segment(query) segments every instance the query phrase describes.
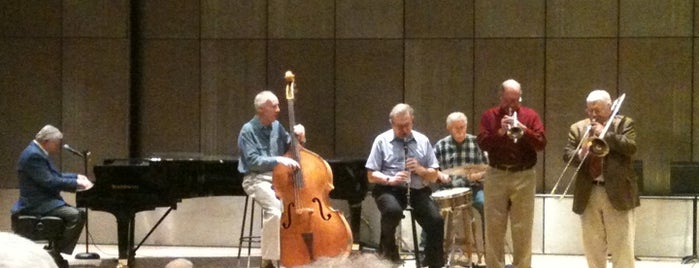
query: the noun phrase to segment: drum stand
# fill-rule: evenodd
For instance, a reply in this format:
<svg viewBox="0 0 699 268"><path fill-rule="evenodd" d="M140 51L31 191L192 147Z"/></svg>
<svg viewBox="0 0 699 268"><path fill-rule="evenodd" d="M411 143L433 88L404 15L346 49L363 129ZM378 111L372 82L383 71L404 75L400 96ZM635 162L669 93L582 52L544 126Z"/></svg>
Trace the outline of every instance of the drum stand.
<svg viewBox="0 0 699 268"><path fill-rule="evenodd" d="M451 262L457 251L462 255L467 257L469 265L470 266L472 262L472 256L473 252L472 243L472 239L474 239L472 231L470 212L470 206L462 206L464 207L448 208L441 209L445 220L445 231L446 237L445 241L451 240L449 252L447 256L446 267L451 267ZM460 245L456 245L456 233L454 230L454 215L460 214L462 221L464 222L467 229L463 231L464 239L463 243L466 245L466 252L464 253Z"/></svg>

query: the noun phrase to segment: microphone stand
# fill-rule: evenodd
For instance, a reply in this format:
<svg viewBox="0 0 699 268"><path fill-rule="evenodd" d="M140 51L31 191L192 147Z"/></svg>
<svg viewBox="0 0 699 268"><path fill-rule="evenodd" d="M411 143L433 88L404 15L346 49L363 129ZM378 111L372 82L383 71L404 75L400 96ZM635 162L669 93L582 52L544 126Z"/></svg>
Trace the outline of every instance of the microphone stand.
<svg viewBox="0 0 699 268"><path fill-rule="evenodd" d="M94 252L89 252L89 235L88 212L89 208L85 207L85 242L86 252L76 254L75 259L100 259L100 255ZM88 172L88 164L90 152L85 149L82 153L84 171L83 175L87 176Z"/></svg>

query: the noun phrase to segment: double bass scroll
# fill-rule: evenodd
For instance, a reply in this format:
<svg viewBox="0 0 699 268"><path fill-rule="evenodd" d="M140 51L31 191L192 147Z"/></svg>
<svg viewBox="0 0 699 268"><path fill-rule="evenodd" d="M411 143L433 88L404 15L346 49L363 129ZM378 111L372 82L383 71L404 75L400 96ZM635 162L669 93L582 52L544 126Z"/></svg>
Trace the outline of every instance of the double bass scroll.
<svg viewBox="0 0 699 268"><path fill-rule="evenodd" d="M296 160L301 168L296 169L281 165L277 165L273 171L273 184L277 197L281 200L284 207L282 215L280 231L281 264L286 267L292 267L310 263L320 257L347 257L351 251L353 239L351 230L341 211L334 210L330 205L329 193L334 187L332 181L333 177L331 168L327 162L317 154L306 149L299 144L295 134L292 135L290 147L285 156ZM285 75L286 83L286 94L289 110L289 124L292 129L295 124L294 106L295 84L295 76L288 70Z"/></svg>

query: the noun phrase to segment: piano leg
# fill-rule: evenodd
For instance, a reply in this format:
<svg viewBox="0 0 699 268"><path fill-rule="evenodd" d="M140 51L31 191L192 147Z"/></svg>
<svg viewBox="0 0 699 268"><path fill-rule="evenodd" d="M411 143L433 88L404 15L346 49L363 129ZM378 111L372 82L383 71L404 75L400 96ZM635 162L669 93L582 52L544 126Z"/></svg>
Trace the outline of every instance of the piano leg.
<svg viewBox="0 0 699 268"><path fill-rule="evenodd" d="M362 200L348 200L350 211L350 227L352 232L354 243L359 243L360 239L361 219L362 204Z"/></svg>
<svg viewBox="0 0 699 268"><path fill-rule="evenodd" d="M135 255L133 251L134 245L135 212L123 211L114 216L117 218L118 249L119 251L118 263L119 261L119 266L134 267L135 263Z"/></svg>

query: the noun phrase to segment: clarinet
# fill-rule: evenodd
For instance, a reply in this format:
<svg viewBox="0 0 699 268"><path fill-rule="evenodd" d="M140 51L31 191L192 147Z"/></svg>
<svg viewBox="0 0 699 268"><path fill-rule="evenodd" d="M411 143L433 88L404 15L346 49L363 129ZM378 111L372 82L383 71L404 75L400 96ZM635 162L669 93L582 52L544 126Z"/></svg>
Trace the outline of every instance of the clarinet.
<svg viewBox="0 0 699 268"><path fill-rule="evenodd" d="M405 163L405 171L408 171L407 190L406 196L407 202L407 208L411 210L411 176L412 178L411 173L408 169L407 166L408 154L409 150L408 145L408 138L404 138L404 144L403 144Z"/></svg>

